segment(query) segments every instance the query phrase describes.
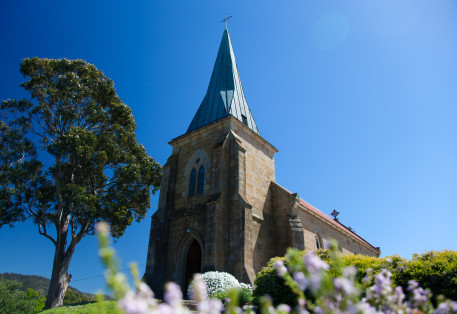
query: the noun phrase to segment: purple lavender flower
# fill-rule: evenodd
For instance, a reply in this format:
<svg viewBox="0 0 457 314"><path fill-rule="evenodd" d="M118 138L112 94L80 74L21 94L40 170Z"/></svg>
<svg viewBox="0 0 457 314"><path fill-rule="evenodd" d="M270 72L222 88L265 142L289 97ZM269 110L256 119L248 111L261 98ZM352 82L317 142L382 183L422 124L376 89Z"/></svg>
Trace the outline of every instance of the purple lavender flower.
<svg viewBox="0 0 457 314"><path fill-rule="evenodd" d="M287 268L285 267L283 262L280 260L279 260L274 263L275 270L276 269L279 276L282 277L287 272Z"/></svg>
<svg viewBox="0 0 457 314"><path fill-rule="evenodd" d="M166 290L164 294L164 298L165 300L170 306L175 307L180 305L182 300L183 295L182 294L181 289L177 284L173 282L170 282L166 284Z"/></svg>
<svg viewBox="0 0 457 314"><path fill-rule="evenodd" d="M457 302L453 301L450 301L448 302L450 307L453 311L457 313Z"/></svg>
<svg viewBox="0 0 457 314"><path fill-rule="evenodd" d="M408 282L408 286L407 290L410 291L414 290L415 289L419 286L419 283L417 281L411 280L409 281Z"/></svg>
<svg viewBox="0 0 457 314"><path fill-rule="evenodd" d="M359 302L355 305L355 306L359 313L370 314L377 314L382 312L379 312L373 307L364 300L363 300Z"/></svg>
<svg viewBox="0 0 457 314"><path fill-rule="evenodd" d="M201 275L202 274L195 274L194 277L192 292L192 297L194 301L201 302L207 300L207 292L206 285Z"/></svg>
<svg viewBox="0 0 457 314"><path fill-rule="evenodd" d="M218 299L211 299L198 303L197 307L198 313L205 314L220 314L223 310L224 308L222 302Z"/></svg>
<svg viewBox="0 0 457 314"><path fill-rule="evenodd" d="M153 292L148 285L143 282L140 282L137 288L137 295L143 298L148 298L152 299L154 298L154 294Z"/></svg>
<svg viewBox="0 0 457 314"><path fill-rule="evenodd" d="M306 264L306 269L311 273L315 272L319 272L322 270L327 270L329 269L329 265L323 261L311 251L310 251L305 254L304 258L305 266Z"/></svg>
<svg viewBox="0 0 457 314"><path fill-rule="evenodd" d="M138 314L145 313L148 311L149 305L147 301L147 299L136 296L132 291L128 291L125 295L118 303L119 305L126 313L131 314Z"/></svg>
<svg viewBox="0 0 457 314"><path fill-rule="evenodd" d="M343 276L346 278L350 279L354 279L356 274L357 274L357 268L354 266L348 266L350 267L346 267L343 271Z"/></svg>
<svg viewBox="0 0 457 314"><path fill-rule="evenodd" d="M322 277L320 273L316 272L312 273L311 273L309 277L309 285L312 291L315 292L320 288L322 280Z"/></svg>
<svg viewBox="0 0 457 314"><path fill-rule="evenodd" d="M449 314L451 310L450 306L447 303L443 302L438 307L434 312L434 314Z"/></svg>
<svg viewBox="0 0 457 314"><path fill-rule="evenodd" d="M387 270L383 269L380 273L375 276L375 285L371 289L377 294L381 295L385 295L389 294L392 290L390 278L391 277L391 273Z"/></svg>
<svg viewBox="0 0 457 314"><path fill-rule="evenodd" d="M290 313L291 309L289 305L285 304L281 304L276 308L277 312L282 313Z"/></svg>
<svg viewBox="0 0 457 314"><path fill-rule="evenodd" d="M393 303L398 305L402 304L405 297L401 286L396 286L394 290L394 294L392 297L392 301Z"/></svg>
<svg viewBox="0 0 457 314"><path fill-rule="evenodd" d="M149 312L145 312L145 313L162 314L171 314L186 313L186 311L184 310L179 311L179 310L174 309L167 304L166 303L162 303L153 311Z"/></svg>
<svg viewBox="0 0 457 314"><path fill-rule="evenodd" d="M343 277L338 277L334 279L334 285L337 290L341 291L346 295L354 295L359 293L358 289L354 286L353 281Z"/></svg>
<svg viewBox="0 0 457 314"><path fill-rule="evenodd" d="M299 284L301 290L304 291L306 290L309 284L309 282L308 280L305 276L303 272L298 272L293 275L293 279Z"/></svg>

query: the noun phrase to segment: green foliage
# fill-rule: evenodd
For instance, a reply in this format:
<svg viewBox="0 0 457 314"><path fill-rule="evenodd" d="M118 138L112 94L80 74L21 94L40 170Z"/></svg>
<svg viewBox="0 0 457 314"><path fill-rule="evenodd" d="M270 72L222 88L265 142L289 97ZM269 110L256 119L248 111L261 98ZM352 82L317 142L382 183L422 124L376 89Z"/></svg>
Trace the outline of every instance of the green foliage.
<svg viewBox="0 0 457 314"><path fill-rule="evenodd" d="M75 289L70 289L69 287L66 292L63 303L64 305L81 304L85 303L94 302L96 298L95 299L95 295L94 295L83 293Z"/></svg>
<svg viewBox="0 0 457 314"><path fill-rule="evenodd" d="M19 289L26 292L28 288L32 289L38 293L40 297L46 296L49 288L50 280L44 277L35 275L26 275L14 273L0 273L0 280L2 279L15 281L21 283L21 287ZM96 297L95 295L82 292L77 289L73 287L69 286L66 293L63 304L66 305L81 303L86 303L95 301ZM107 300L112 300L111 296L103 296Z"/></svg>
<svg viewBox="0 0 457 314"><path fill-rule="evenodd" d="M407 260L397 255L389 256L391 257L380 258L372 257L358 254L356 255L350 255L342 256L343 261L345 266L355 266L357 269L356 280L360 283L362 283L364 278L369 273L366 271L370 270L371 273L375 274L379 273L382 269L386 269L393 273L398 266L407 263Z"/></svg>
<svg viewBox="0 0 457 314"><path fill-rule="evenodd" d="M415 254L411 262L397 255L383 258L379 258L362 255L345 255L338 259L332 258L330 250L316 250L316 255L330 265L330 274L335 277L340 275L337 270L344 266L355 266L357 270L356 276L356 280L359 284L363 284L363 279L370 273L371 275L379 273L382 269L386 269L392 273L392 279L395 284L402 286L405 292L408 285L408 281L413 280L417 281L421 287L430 289L433 295L432 300L436 303L436 298L440 295L453 300L457 300L457 251L428 252L421 255ZM254 291L255 303L258 304L261 296L268 295L273 298L274 306L282 303L292 305L296 305L297 297L285 283L284 279L277 275L277 271L273 265L277 261L283 261L284 265L288 265L291 257L286 255L286 257L278 257L272 258L266 266L257 275L255 282L256 287ZM296 258L302 258L307 251L300 251ZM335 262L342 263L336 267ZM373 282L373 275L371 279Z"/></svg>
<svg viewBox="0 0 457 314"><path fill-rule="evenodd" d="M31 275L26 275L14 273L0 273L0 280L2 279L6 280L15 281L21 283L21 290L25 291L30 288L38 292L40 296L46 296L49 285L49 279L41 276Z"/></svg>
<svg viewBox="0 0 457 314"><path fill-rule="evenodd" d="M25 291L21 290L21 283L13 281L2 279L0 281L0 308L3 313L37 313L43 310L45 298L40 296L37 292L30 288Z"/></svg>
<svg viewBox="0 0 457 314"><path fill-rule="evenodd" d="M78 305L57 307L57 308L46 310L41 313L45 314L81 314L94 313L117 314L123 313L118 309L116 301L104 301L102 302L96 302Z"/></svg>
<svg viewBox="0 0 457 314"><path fill-rule="evenodd" d="M254 304L259 307L260 303L260 298L264 296L268 296L272 298L275 306L276 305L283 303L285 304L296 305L297 301L297 296L293 293L291 288L285 284L284 278L278 276L277 271L273 265L278 261L282 261L286 267L288 264L288 259L285 257L275 257L270 260L266 266L262 268L260 272L258 272L254 284L255 288L253 294L254 300Z"/></svg>
<svg viewBox="0 0 457 314"><path fill-rule="evenodd" d="M0 226L29 219L38 225L39 234L49 239L56 247L56 254L49 292L57 299L63 286L57 286L61 276L65 276L76 246L84 236L94 234L95 223L102 220L111 224L112 235L117 238L123 235L127 226L144 218L150 203L150 193L157 191L160 185L161 168L138 142L135 133L136 125L130 108L121 101L116 92L113 82L94 66L82 60L52 59L35 58L22 59L20 70L27 79L21 86L30 93L30 99L2 101L0 111ZM49 232L48 228L55 228L57 233ZM37 142L42 153L37 154ZM54 302L50 303L48 298L47 306L54 306Z"/></svg>
<svg viewBox="0 0 457 314"><path fill-rule="evenodd" d="M238 302L239 300L238 305L242 306L247 305L251 305L253 301L253 291L251 286L250 285L240 284Z"/></svg>
<svg viewBox="0 0 457 314"><path fill-rule="evenodd" d="M21 71L28 80L20 85L31 93L31 100L8 100L2 102L1 140L0 144L1 156L0 186L2 207L0 225L31 218L40 226L42 233L46 232L45 227L54 222L63 224L69 217L72 229L80 229L85 233L92 231L95 221L104 220L111 223L113 236L118 238L133 220L142 219L149 204L150 187L156 192L160 184L161 168L136 140L134 119L130 108L121 102L116 93L113 82L94 66L82 60L50 59L31 58L22 60ZM40 149L48 155L47 164L52 160L47 170L37 159L35 143L32 138L40 141ZM59 221L61 212L64 217ZM26 211L25 205L31 206Z"/></svg>
<svg viewBox="0 0 457 314"><path fill-rule="evenodd" d="M393 278L397 284L407 288L408 280L416 280L422 287L430 289L433 294L433 300L436 301L437 296L441 295L453 300L457 300L457 251L446 250L442 251L430 251L419 255L414 253L413 258L410 262L399 265L393 272Z"/></svg>

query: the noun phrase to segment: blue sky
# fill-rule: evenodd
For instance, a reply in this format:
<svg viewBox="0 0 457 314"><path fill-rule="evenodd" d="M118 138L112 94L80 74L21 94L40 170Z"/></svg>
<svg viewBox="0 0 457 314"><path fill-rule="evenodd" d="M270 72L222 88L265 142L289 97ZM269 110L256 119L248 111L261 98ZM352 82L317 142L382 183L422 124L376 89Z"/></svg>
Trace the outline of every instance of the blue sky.
<svg viewBox="0 0 457 314"><path fill-rule="evenodd" d="M381 247L382 256L397 254L407 258L429 250L457 249L457 2L452 0L385 0L309 1L299 0L277 1L81 1L24 1L2 0L0 8L0 99L25 97L26 93L17 86L24 80L18 71L21 58L32 57L83 59L95 65L115 82L118 94L124 102L132 108L137 124L138 139L158 162L165 163L171 152L168 142L186 131L206 91L224 27L220 22L226 13L233 16L229 23L229 30L246 98L262 136L280 150L276 155L276 181L328 215L334 208L340 212L340 220L374 245ZM13 228L0 228L0 272L15 272L50 277L53 257L53 246L50 241L38 235L36 226L25 222ZM78 245L70 267L73 278L70 284L85 292L93 292L103 288L102 267L99 262L95 237L87 237ZM133 224L115 245L125 268L135 260L144 271L151 217L157 207L157 197L154 197L146 218L140 223Z"/></svg>

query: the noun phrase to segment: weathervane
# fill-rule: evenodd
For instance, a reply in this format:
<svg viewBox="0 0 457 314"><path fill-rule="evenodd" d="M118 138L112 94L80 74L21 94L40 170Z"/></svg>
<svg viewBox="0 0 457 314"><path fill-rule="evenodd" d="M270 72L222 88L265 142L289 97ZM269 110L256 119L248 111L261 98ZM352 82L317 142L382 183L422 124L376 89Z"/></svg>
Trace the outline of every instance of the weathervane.
<svg viewBox="0 0 457 314"><path fill-rule="evenodd" d="M339 212L334 209L332 213L331 214L334 218L334 220L338 221L337 215L338 217L339 213Z"/></svg>
<svg viewBox="0 0 457 314"><path fill-rule="evenodd" d="M225 22L226 24L226 30L227 28L227 23L230 18L232 18L232 16L228 16L228 14L225 14L225 18L220 22Z"/></svg>

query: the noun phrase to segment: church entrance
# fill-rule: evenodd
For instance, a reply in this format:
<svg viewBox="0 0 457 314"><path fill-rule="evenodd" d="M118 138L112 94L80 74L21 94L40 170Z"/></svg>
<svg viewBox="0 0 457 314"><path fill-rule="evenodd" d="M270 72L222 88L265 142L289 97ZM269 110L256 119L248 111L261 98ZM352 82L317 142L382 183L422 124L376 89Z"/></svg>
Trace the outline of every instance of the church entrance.
<svg viewBox="0 0 457 314"><path fill-rule="evenodd" d="M192 279L194 274L197 273L201 273L202 252L201 248L197 240L194 239L188 250L186 262L186 279L185 284L186 282L185 290L188 286Z"/></svg>

